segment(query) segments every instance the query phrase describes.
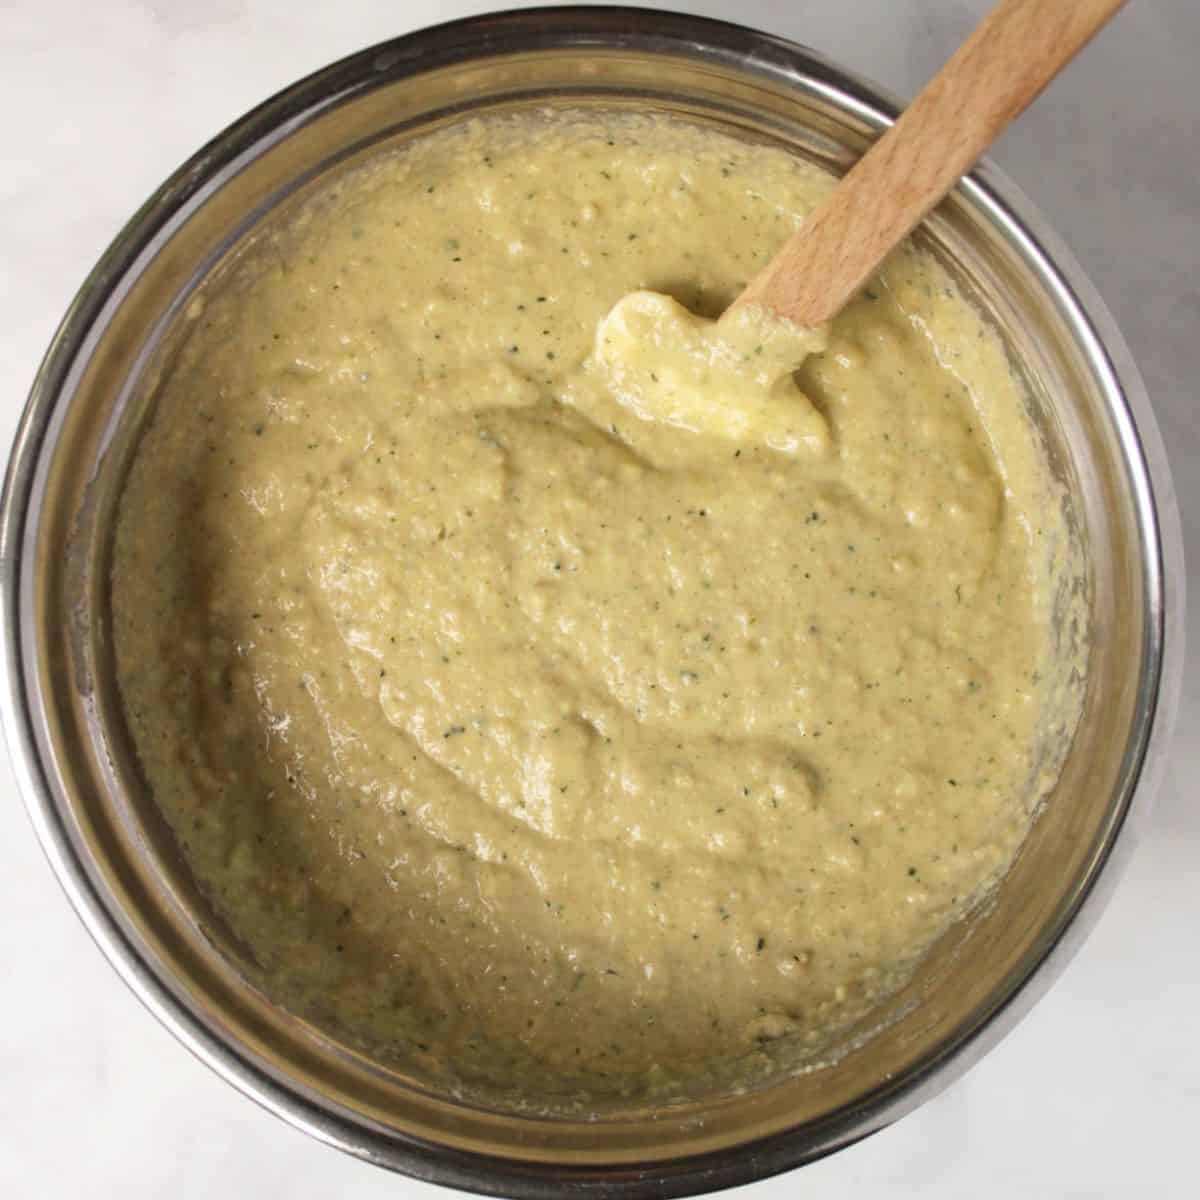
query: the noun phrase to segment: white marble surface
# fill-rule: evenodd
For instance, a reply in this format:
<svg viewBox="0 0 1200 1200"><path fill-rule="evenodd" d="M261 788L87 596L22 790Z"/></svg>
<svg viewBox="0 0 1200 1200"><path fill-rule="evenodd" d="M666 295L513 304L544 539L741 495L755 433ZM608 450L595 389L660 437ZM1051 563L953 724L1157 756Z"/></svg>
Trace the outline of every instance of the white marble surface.
<svg viewBox="0 0 1200 1200"><path fill-rule="evenodd" d="M1194 1197L1193 1135L1200 1113L1200 811L1193 799L1200 773L1200 686L1188 683L1171 769L1150 835L1099 927L1053 991L997 1050L940 1098L869 1141L805 1170L743 1190L751 1200L797 1195L944 1199ZM39 356L83 274L142 198L200 143L263 96L338 56L420 25L485 9L484 3L390 0L298 4L281 0L160 0L0 0L0 102L6 151L0 186L0 440L6 448ZM446 1193L380 1172L312 1142L253 1106L188 1056L117 981L69 909L40 855L5 762L0 762L0 956L7 978L0 995L0 1197L70 1198L86 1195L185 1200L214 1196L419 1197ZM1192 562L1200 562L1200 234L1195 122L1200 112L1200 7L1192 0L1136 0L1003 141L996 154L1065 235L1113 309L1143 369L1172 456ZM985 9L985 0L674 0L677 7L752 24L808 43L909 96ZM1191 607L1193 645L1200 646L1200 587Z"/></svg>

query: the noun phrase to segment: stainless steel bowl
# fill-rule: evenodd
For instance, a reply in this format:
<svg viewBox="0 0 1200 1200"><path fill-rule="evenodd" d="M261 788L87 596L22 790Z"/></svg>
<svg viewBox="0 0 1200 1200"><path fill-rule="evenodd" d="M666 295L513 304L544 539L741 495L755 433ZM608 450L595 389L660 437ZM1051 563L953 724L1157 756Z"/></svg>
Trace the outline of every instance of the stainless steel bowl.
<svg viewBox="0 0 1200 1200"><path fill-rule="evenodd" d="M468 113L551 104L653 108L775 143L842 170L894 116L895 106L872 88L801 47L733 26L649 11L584 8L507 13L433 28L361 53L304 80L245 117L186 163L137 213L90 275L57 332L33 389L14 447L0 520L5 733L37 833L72 903L118 972L175 1035L230 1082L299 1128L361 1157L427 1179L502 1195L682 1195L752 1180L831 1152L877 1130L945 1086L1001 1037L1046 987L1096 916L1116 858L1128 852L1157 780L1175 704L1182 659L1182 565L1177 513L1162 447L1137 372L1111 319L1069 255L1022 196L989 165L978 169L937 212L923 235L991 316L1027 382L1032 412L1069 495L1072 520L1086 558L1087 678L1083 716L1054 794L990 908L948 932L889 1011L878 1035L836 1064L745 1093L713 1096L654 1111L606 1111L586 1120L516 1117L439 1095L353 1051L259 993L247 979L237 944L202 900L137 774L113 686L108 583L114 504L170 345L170 330L190 295L232 245L297 191L362 155Z"/></svg>

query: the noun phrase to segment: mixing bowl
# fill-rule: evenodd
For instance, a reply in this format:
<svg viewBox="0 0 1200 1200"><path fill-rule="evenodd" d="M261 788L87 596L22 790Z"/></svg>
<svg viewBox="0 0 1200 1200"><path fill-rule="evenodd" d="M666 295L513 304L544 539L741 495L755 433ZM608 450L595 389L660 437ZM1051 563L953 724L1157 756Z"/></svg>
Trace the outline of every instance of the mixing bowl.
<svg viewBox="0 0 1200 1200"><path fill-rule="evenodd" d="M109 582L115 502L186 306L223 257L280 206L362 157L469 114L561 105L653 110L786 147L837 172L845 169L897 111L874 89L800 46L729 25L651 11L584 8L505 13L432 28L360 53L296 84L215 138L146 202L94 269L64 319L37 378L13 449L0 522L4 730L38 835L71 901L119 974L185 1044L234 1085L308 1133L371 1161L443 1183L504 1195L683 1195L753 1179L802 1163L868 1135L944 1087L1002 1035L1052 979L1091 921L1148 808L1169 731L1181 666L1182 565L1177 517L1162 447L1137 373L1110 317L1064 248L1017 190L989 165L977 169L933 215L920 235L1000 331L1027 391L1029 408L1066 495L1069 522L1084 562L1055 634L1085 652L1083 713L1054 788L1017 861L988 904L945 933L906 988L877 1013L857 1048L819 1069L781 1072L766 1085L694 1097L661 1107L609 1106L581 1117L518 1115L445 1093L376 1061L277 1003L255 983L241 947L203 898L139 777L114 687Z"/></svg>

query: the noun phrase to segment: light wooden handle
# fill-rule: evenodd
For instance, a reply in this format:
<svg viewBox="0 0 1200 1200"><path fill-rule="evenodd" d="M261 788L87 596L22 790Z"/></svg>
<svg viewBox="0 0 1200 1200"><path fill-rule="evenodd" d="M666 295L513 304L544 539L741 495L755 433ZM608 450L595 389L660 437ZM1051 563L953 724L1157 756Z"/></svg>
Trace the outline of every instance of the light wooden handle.
<svg viewBox="0 0 1200 1200"><path fill-rule="evenodd" d="M804 327L819 325L837 314L898 244L969 169L1007 125L1029 105L1059 71L1119 9L1126 0L1001 0L948 62L734 302L764 306Z"/></svg>

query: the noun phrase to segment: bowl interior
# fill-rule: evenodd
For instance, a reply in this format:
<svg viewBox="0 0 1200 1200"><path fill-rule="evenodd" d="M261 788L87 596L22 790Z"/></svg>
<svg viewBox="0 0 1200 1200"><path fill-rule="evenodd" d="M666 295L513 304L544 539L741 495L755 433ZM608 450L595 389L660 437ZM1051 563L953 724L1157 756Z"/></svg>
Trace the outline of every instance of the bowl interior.
<svg viewBox="0 0 1200 1200"><path fill-rule="evenodd" d="M26 662L25 686L47 787L90 887L168 1020L225 1074L319 1136L400 1167L432 1154L445 1168L437 1177L472 1180L472 1154L520 1162L527 1182L564 1168L614 1170L650 1160L680 1161L787 1133L789 1162L812 1157L874 1129L924 1094L940 1064L969 1045L1021 988L1060 937L1103 866L1132 797L1154 700L1160 592L1156 522L1135 431L1103 349L1072 294L1022 223L982 179L967 183L942 205L922 234L1000 331L1027 385L1029 408L1066 495L1069 523L1086 564L1063 599L1057 636L1087 653L1083 713L1072 743L1046 735L1063 753L1060 778L1016 863L987 906L946 933L908 986L859 1032L866 1045L817 1070L782 1074L769 1087L692 1098L651 1112L614 1104L587 1118L517 1116L426 1089L274 1004L258 989L237 939L203 900L138 775L113 683L108 579L115 506L132 452L154 401L156 380L171 360L176 319L221 261L270 214L348 163L471 112L559 105L650 108L775 143L839 172L863 150L887 114L869 91L795 48L725 27L703 39L663 21L558 24L541 21L489 18L359 55L271 102L200 154L149 203L90 282L88 337L71 344L71 319L58 344L57 398L43 433L22 555L20 630Z"/></svg>

